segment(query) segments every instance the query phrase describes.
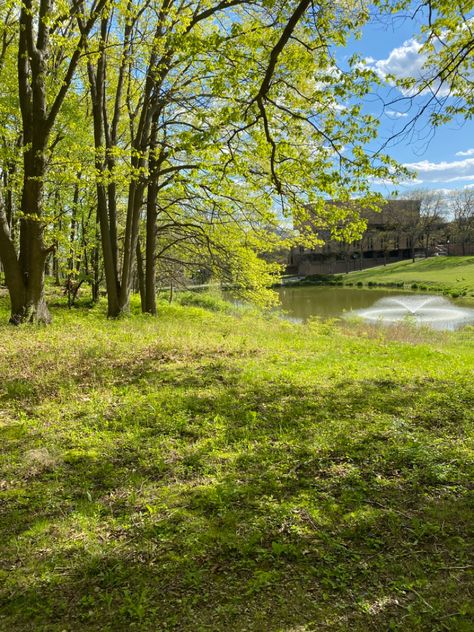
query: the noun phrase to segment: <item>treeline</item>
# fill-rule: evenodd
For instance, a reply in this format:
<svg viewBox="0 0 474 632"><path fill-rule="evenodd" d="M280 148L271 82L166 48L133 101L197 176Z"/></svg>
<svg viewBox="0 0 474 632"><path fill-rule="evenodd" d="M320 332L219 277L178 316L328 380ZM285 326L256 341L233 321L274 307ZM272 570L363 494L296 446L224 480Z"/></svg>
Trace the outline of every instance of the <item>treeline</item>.
<svg viewBox="0 0 474 632"><path fill-rule="evenodd" d="M206 280L210 277L228 280L252 297L264 300L266 288L279 267L259 255L281 245L278 222L291 214L303 216L307 207L320 208L326 228L350 235L361 228L358 218L345 217L341 210L324 216L324 198L345 199L358 195L368 204L375 202L370 193L371 178L394 179L401 171L387 156L364 149L376 134L376 117L363 112L360 101L370 91L375 76L354 57L343 71L335 64L334 48L345 44L347 35L357 32L369 17L364 5L273 0L5 0L0 8L0 258L11 301L11 322L50 321L44 294L45 269L64 285L72 303L79 286L89 282L95 301L103 288L106 292L110 318L127 312L134 284L140 290L143 310L156 314L156 285L189 279Z"/></svg>

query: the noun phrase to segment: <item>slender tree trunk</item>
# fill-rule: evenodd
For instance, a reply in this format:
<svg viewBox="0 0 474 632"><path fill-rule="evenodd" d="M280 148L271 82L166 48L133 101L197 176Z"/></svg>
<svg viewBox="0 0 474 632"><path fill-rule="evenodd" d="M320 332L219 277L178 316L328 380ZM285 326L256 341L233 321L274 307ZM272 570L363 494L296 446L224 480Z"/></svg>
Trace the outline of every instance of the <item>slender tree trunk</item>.
<svg viewBox="0 0 474 632"><path fill-rule="evenodd" d="M13 177L16 171L16 165L12 162L4 172L3 176L5 195L5 213L8 226L12 241L15 242L15 221L14 210L13 193L11 189Z"/></svg>
<svg viewBox="0 0 474 632"><path fill-rule="evenodd" d="M0 191L0 257L3 267L5 276L5 280L9 293L11 305L11 322L15 323L14 316L20 313L25 301L25 287L20 267L14 245L11 237L10 230L5 211L3 198Z"/></svg>
<svg viewBox="0 0 474 632"><path fill-rule="evenodd" d="M67 264L68 272L66 283L66 288L68 299L68 307L71 308L74 301L74 272L78 270L79 268L80 257L77 256L76 245L78 228L77 215L77 210L79 198L79 184L76 182L74 189L70 228L69 245L69 255ZM78 176L79 180L81 176L79 172Z"/></svg>
<svg viewBox="0 0 474 632"><path fill-rule="evenodd" d="M120 314L118 273L110 225L107 193L105 185L98 179L96 184L97 196L97 213L102 249L105 279L107 291L108 309L108 316L113 318ZM97 174L103 174L105 166L105 158L101 155L104 150L104 120L105 78L105 55L103 50L104 42L101 42L102 50L95 74L91 63L88 64L88 73L91 92L95 147L96 151L96 158L95 163ZM98 288L95 287L95 297L93 287L93 300L98 300Z"/></svg>
<svg viewBox="0 0 474 632"><path fill-rule="evenodd" d="M98 213L96 219L94 245L92 256L93 280L92 285L92 301L95 303L99 301L100 281L100 261L99 238L99 234Z"/></svg>
<svg viewBox="0 0 474 632"><path fill-rule="evenodd" d="M58 250L59 244L57 240L55 242L55 248L53 252L53 273L55 281L55 285L59 287L61 285L60 270L60 263L58 254ZM58 223L58 230L61 231L62 229L62 224L61 219Z"/></svg>
<svg viewBox="0 0 474 632"><path fill-rule="evenodd" d="M157 314L156 299L156 233L157 211L158 183L159 169L163 158L163 154L158 158L156 157L157 143L157 127L158 121L155 116L152 126L150 150L149 169L150 174L147 193L146 216L146 249L145 258L146 266L145 289L145 304L144 311L153 315Z"/></svg>
<svg viewBox="0 0 474 632"><path fill-rule="evenodd" d="M140 241L138 241L136 251L137 265L137 269L138 283L141 301L142 312L145 312L145 303L146 299L145 292L145 278L143 266L143 257L140 244Z"/></svg>
<svg viewBox="0 0 474 632"><path fill-rule="evenodd" d="M132 287L134 260L136 253L138 240L140 215L144 185L142 181L133 180L130 182L129 191L126 227L125 231L123 264L120 288L119 305L120 313L129 313L130 295ZM144 167L144 161L140 158L140 166Z"/></svg>
<svg viewBox="0 0 474 632"><path fill-rule="evenodd" d="M145 257L146 263L145 292L145 307L144 311L153 315L157 314L156 301L156 221L157 215L155 202L150 209L147 203L146 238L146 252Z"/></svg>

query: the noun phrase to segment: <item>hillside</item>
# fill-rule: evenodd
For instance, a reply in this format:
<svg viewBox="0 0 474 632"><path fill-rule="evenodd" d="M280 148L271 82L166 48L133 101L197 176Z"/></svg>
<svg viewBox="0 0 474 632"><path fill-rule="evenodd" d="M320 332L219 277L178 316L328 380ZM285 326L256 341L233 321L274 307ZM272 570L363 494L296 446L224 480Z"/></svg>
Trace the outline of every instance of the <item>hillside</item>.
<svg viewBox="0 0 474 632"><path fill-rule="evenodd" d="M356 284L360 281L364 284L372 283L385 284L403 283L408 287L415 284L422 289L433 289L474 296L474 257L433 257L426 259L417 259L414 263L410 260L403 261L358 272L352 272L347 275L340 276L346 284L351 283Z"/></svg>

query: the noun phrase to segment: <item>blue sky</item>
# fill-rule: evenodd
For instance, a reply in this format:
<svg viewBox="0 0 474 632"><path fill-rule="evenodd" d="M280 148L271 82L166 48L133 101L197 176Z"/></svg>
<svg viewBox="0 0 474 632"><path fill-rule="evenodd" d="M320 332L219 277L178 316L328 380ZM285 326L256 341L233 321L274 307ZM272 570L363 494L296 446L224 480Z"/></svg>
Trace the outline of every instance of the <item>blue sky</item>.
<svg viewBox="0 0 474 632"><path fill-rule="evenodd" d="M416 126L414 135L410 138L401 139L386 150L389 155L417 172L417 177L412 183L395 187L398 191L406 193L415 188L449 190L474 186L474 121L454 121L434 131L421 120ZM364 28L363 37L359 40L352 40L344 54L348 57L356 52L381 76L385 73L399 76L415 74L422 64L422 58L418 51L419 46L414 38L419 28L420 23L407 18L388 17L374 20ZM401 102L383 110L382 101L399 98L403 95L397 89L388 87L377 87L377 94L372 94L365 107L380 120L380 139L392 136L393 132L401 129L415 112L417 106L416 99L410 111ZM373 187L387 195L394 187L381 185Z"/></svg>

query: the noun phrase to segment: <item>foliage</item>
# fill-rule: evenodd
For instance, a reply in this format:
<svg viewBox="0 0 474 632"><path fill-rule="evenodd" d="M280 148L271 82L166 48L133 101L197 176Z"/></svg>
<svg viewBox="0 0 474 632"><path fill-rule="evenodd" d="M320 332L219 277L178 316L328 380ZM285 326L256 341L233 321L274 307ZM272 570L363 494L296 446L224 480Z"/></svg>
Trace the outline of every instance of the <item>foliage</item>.
<svg viewBox="0 0 474 632"><path fill-rule="evenodd" d="M1 63L9 72L0 97L0 130L3 140L0 169L10 175L2 189L10 196L3 233L7 246L19 247L15 224L23 221L19 203L26 186L38 181L34 213L23 211L23 215L37 231L38 254L54 250L51 263L57 282L91 279L94 299L105 276L109 302L114 291L120 295L110 316L127 309L133 278L143 273L135 267L135 251L145 251L145 274L165 277L188 280L200 269L239 285L246 294L265 301L265 288L278 270L257 257L278 247L274 234L283 216L304 220L308 207L320 208L324 228L345 237L359 234L363 227L359 217L338 207L322 213L327 198L347 201L358 195L369 206L376 201L369 188L373 178L396 179L404 170L385 155L365 151L377 132L377 120L361 111L357 101L367 94L374 78L353 59L344 71L337 67L333 53L353 33L358 33L368 17L366 6L348 3L313 6L308 2L252 1L192 2L185 6L180 1L152 2L102 0L93 12L86 45L78 58L78 38L85 33L84 16L67 2L44 4L29 1L21 32L17 32L21 3L11 0L3 8L0 40L6 42ZM18 112L18 95L28 101L28 80L45 84L33 94L46 96L37 114L48 111L47 125L33 125L35 131L46 129L41 154L45 160L39 173L25 179L24 163L30 151ZM16 74L16 60L23 33L32 24L33 35L43 24L47 42L39 52L44 69L39 73L24 57L27 81L20 82ZM33 275L12 265L20 286ZM283 37L298 8L302 10L283 46ZM26 41L34 53L33 36ZM20 268L28 257L19 255ZM86 2L84 12L96 5Z"/></svg>

